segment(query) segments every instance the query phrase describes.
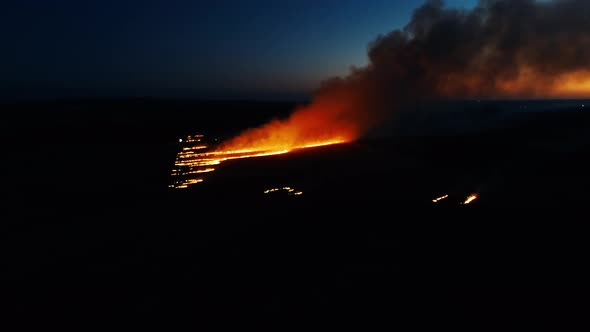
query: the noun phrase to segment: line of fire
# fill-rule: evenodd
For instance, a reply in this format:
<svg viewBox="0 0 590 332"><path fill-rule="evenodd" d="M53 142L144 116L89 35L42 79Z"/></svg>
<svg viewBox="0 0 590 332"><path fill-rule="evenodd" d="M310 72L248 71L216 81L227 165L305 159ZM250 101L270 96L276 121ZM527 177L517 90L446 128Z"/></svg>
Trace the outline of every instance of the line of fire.
<svg viewBox="0 0 590 332"><path fill-rule="evenodd" d="M178 189L185 189L192 185L205 181L206 175L214 171L223 162L229 160L261 157L277 155L288 153L292 151L330 145L345 143L345 140L333 140L313 142L308 144L298 145L288 148L281 147L280 149L258 149L226 150L219 148L215 140L211 141L207 140L204 135L200 134L190 135L183 139L179 139L180 149L176 156L173 168L171 174L173 181L168 187ZM273 191L284 190L295 195L301 195L301 191L296 191L289 187L283 187Z"/></svg>

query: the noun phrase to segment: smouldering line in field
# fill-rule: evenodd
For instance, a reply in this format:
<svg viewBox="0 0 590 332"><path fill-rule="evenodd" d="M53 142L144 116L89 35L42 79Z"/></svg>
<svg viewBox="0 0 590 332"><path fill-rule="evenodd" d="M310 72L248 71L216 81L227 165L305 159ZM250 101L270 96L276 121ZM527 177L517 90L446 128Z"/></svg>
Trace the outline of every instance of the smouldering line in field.
<svg viewBox="0 0 590 332"><path fill-rule="evenodd" d="M434 199L432 201L433 203L437 203L443 200L448 198L449 196L448 194Z"/></svg>

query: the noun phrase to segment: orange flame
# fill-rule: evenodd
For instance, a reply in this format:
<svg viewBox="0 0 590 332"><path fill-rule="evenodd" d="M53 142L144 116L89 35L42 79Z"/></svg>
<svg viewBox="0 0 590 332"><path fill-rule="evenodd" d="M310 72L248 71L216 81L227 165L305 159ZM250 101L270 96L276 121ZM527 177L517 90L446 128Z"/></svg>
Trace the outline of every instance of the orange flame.
<svg viewBox="0 0 590 332"><path fill-rule="evenodd" d="M478 198L478 195L477 194L473 194L466 198L466 199L463 204L467 205L468 204L472 203L474 201Z"/></svg>
<svg viewBox="0 0 590 332"><path fill-rule="evenodd" d="M349 109L344 102L331 98L317 98L312 105L301 107L295 111L288 119L276 119L260 127L246 130L237 136L222 144L212 151L199 153L193 152L201 146L183 149L185 156L179 156L176 166L206 167L219 164L224 161L235 159L269 156L287 153L294 150L337 144L353 141L359 134L359 124L344 116ZM213 168L206 168L197 172L203 172ZM187 163L184 158L190 158Z"/></svg>
<svg viewBox="0 0 590 332"><path fill-rule="evenodd" d="M236 137L222 144L216 151L223 154L229 151L240 152L260 152L265 151L274 152L326 145L338 143L349 142L357 138L359 131L358 124L343 117L346 106L337 101L324 98L315 101L312 105L301 107L294 112L288 119L276 119L260 127L246 130Z"/></svg>
<svg viewBox="0 0 590 332"><path fill-rule="evenodd" d="M211 150L201 140L202 136L188 137L185 142L195 143L198 145L185 147L178 153L172 175L176 177L172 188L185 188L189 185L202 182L202 178L195 179L194 176L214 171L214 166L228 160L269 156L283 154L296 150L349 142L357 138L359 131L358 124L345 117L345 112L350 109L344 104L326 98L320 99L310 106L298 108L289 118L282 120L274 120L260 127L246 130L237 136Z"/></svg>

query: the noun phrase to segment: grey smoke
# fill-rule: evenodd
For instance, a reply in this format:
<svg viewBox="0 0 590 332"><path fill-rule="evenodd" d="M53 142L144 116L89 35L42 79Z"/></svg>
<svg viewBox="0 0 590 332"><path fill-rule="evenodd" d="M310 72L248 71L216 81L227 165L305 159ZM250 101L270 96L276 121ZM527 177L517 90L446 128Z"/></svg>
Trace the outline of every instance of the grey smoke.
<svg viewBox="0 0 590 332"><path fill-rule="evenodd" d="M303 144L311 138L321 141L330 139L345 131L349 139L372 135L396 120L396 115L429 101L443 99L549 97L564 92L559 90L565 75L582 73L590 77L590 0L562 0L546 1L524 0L480 0L475 9L467 10L446 7L442 0L429 0L415 11L409 23L404 27L379 36L368 45L369 65L359 68L353 68L347 76L328 79L320 86L311 103L296 110L289 118L274 121L261 127L248 130L225 145L234 148L265 146L270 142L283 142L287 146ZM587 83L590 92L590 79Z"/></svg>
<svg viewBox="0 0 590 332"><path fill-rule="evenodd" d="M404 106L421 101L438 98L545 97L552 93L550 89L563 73L573 73L590 69L590 0L565 0L545 1L523 0L481 0L473 10L447 8L442 0L430 0L416 10L411 20L405 27L377 37L368 47L369 64L365 67L353 69L347 77L327 80L318 91L317 98L349 98L349 104L338 116L358 122L362 131L372 128ZM531 79L518 81L526 69ZM512 81L520 82L511 86L502 83Z"/></svg>

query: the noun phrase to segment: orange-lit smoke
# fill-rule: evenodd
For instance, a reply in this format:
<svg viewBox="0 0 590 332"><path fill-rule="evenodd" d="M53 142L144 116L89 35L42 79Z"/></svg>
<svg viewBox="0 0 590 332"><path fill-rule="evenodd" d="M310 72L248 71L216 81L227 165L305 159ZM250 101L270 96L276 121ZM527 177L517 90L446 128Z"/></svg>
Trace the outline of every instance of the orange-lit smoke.
<svg viewBox="0 0 590 332"><path fill-rule="evenodd" d="M369 46L367 67L352 69L348 76L325 81L317 92L311 104L299 107L286 119L272 121L258 128L248 130L222 145L219 150L280 151L313 144L354 140L373 129L405 107L421 100L444 98L515 98L590 97L590 19L590 1L584 0L481 0L473 10L446 8L442 0L430 0L416 10L410 22L403 28L378 37Z"/></svg>
<svg viewBox="0 0 590 332"><path fill-rule="evenodd" d="M474 76L464 76L462 77L458 74L449 74L447 82L439 87L439 95L451 97L462 97L466 96L481 97L485 97L516 98L520 97L531 98L584 98L590 96L590 70L583 69L549 75L544 74L523 64L513 76L505 78L500 77L492 81L485 81L482 77ZM495 94L485 93L485 88L494 93Z"/></svg>
<svg viewBox="0 0 590 332"><path fill-rule="evenodd" d="M354 140L362 133L363 125L354 115L358 113L355 103L350 103L350 96L344 95L336 96L332 93L318 96L312 104L301 106L297 109L286 119L276 119L260 127L249 129L232 139L223 143L217 151L280 151L336 143L348 142Z"/></svg>

